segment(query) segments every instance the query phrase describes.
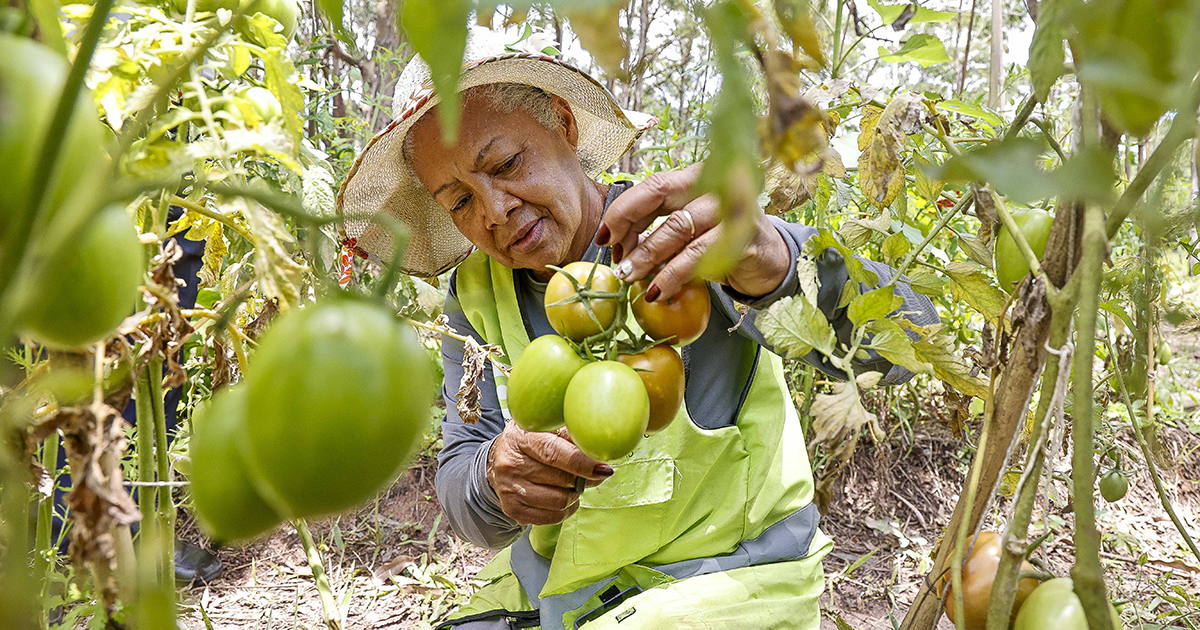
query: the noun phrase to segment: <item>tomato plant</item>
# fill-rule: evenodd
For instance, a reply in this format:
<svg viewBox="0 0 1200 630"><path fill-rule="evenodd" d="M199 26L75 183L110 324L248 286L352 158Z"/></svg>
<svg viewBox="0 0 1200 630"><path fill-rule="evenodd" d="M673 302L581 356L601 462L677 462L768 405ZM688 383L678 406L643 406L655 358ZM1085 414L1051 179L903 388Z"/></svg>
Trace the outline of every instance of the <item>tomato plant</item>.
<svg viewBox="0 0 1200 630"><path fill-rule="evenodd" d="M62 348L77 348L106 337L135 309L139 285L142 279L142 248L131 220L123 207L111 205L91 218L67 253L46 261L43 267L35 272L22 315L23 329L28 336L42 343Z"/></svg>
<svg viewBox="0 0 1200 630"><path fill-rule="evenodd" d="M1002 226L997 234L995 246L995 270L997 279L1002 289L1011 294L1017 283L1029 273L1029 265L1006 226ZM1033 251L1040 259L1044 251L1054 219L1051 215L1044 210L1035 208L1018 214L1013 214L1013 219Z"/></svg>
<svg viewBox="0 0 1200 630"><path fill-rule="evenodd" d="M553 431L565 425L563 414L565 393L573 377L585 363L566 340L556 335L544 335L532 341L525 349L514 365L510 374L507 387L508 407L514 421L522 428L528 431Z"/></svg>
<svg viewBox="0 0 1200 630"><path fill-rule="evenodd" d="M711 305L707 283L697 279L684 284L677 293L669 298L648 302L643 297L649 287L650 279L643 279L633 284L632 291L636 297L631 306L631 311L644 332L656 341L666 341L673 345L679 346L688 345L697 339L706 330L711 312Z"/></svg>
<svg viewBox="0 0 1200 630"><path fill-rule="evenodd" d="M1129 486L1128 478L1117 470L1113 470L1101 477L1099 486L1101 495L1106 501L1112 503L1120 500L1126 496Z"/></svg>
<svg viewBox="0 0 1200 630"><path fill-rule="evenodd" d="M682 404L685 390L685 374L683 362L678 352L665 343L647 349L640 353L619 355L617 360L634 369L643 382L649 398L650 411L646 434L656 434L670 424L677 414Z"/></svg>
<svg viewBox="0 0 1200 630"><path fill-rule="evenodd" d="M284 314L264 336L247 377L247 461L252 472L262 481L267 499L285 515L292 518L333 513L361 503L395 477L423 434L430 417L426 398L432 387L429 360L412 331L385 309L343 297Z"/></svg>
<svg viewBox="0 0 1200 630"><path fill-rule="evenodd" d="M964 616L964 627L968 630L986 630L988 609L990 602L992 589L1000 559L1002 537L995 532L985 531L979 534L970 555L966 558L962 573ZM1038 581L1032 578L1023 578L1019 583L1013 610L1013 617L1022 608L1022 604L1038 585ZM945 578L946 590L943 596L943 605L947 616L951 622L955 621L954 592L951 579ZM1033 570L1033 566L1026 562L1022 562L1022 570Z"/></svg>
<svg viewBox="0 0 1200 630"><path fill-rule="evenodd" d="M235 541L256 537L275 527L283 519L262 498L244 462L241 450L245 429L246 387L234 386L220 392L192 417L193 430L189 445L189 454L192 464L189 476L191 496L205 531L217 541Z"/></svg>
<svg viewBox="0 0 1200 630"><path fill-rule="evenodd" d="M585 365L575 374L567 388L564 400L565 422L571 438L583 453L598 461L611 462L631 454L647 430L650 412L650 402L645 388L637 372L627 365L613 361L599 361Z"/></svg>
<svg viewBox="0 0 1200 630"><path fill-rule="evenodd" d="M620 290L620 282L608 266L579 261L567 265L550 279L545 294L546 314L550 324L560 335L578 342L603 331L609 327L617 317L619 304L617 300L608 298L590 299L591 314L582 302L555 304L576 295L575 287L563 272L570 275L582 288L609 293L615 293Z"/></svg>

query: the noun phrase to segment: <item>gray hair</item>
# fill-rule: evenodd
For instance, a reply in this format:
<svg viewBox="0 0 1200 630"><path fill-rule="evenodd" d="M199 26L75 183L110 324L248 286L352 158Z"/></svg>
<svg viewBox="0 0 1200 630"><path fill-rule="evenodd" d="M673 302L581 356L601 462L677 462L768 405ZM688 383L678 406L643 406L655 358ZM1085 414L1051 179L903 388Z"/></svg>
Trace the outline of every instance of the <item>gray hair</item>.
<svg viewBox="0 0 1200 630"><path fill-rule="evenodd" d="M508 114L522 108L536 121L549 130L554 130L561 122L549 93L535 86L516 83L492 83L469 88L461 93L463 102L476 98L484 99L495 109L504 114ZM404 167L413 180L417 179L411 167L414 144L410 126L402 146L402 152L404 159Z"/></svg>

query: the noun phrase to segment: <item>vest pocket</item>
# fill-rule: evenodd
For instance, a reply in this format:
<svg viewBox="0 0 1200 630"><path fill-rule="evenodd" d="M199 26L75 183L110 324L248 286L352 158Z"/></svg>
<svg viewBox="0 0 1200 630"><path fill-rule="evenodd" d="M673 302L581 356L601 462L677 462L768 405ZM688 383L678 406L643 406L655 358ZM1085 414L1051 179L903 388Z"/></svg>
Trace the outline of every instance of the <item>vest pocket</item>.
<svg viewBox="0 0 1200 630"><path fill-rule="evenodd" d="M661 547L666 502L673 496L678 472L672 457L657 456L629 461L614 465L614 475L596 487L585 490L580 498L580 509L569 519L573 560L576 564L585 565L603 564L620 566L634 562L655 552Z"/></svg>

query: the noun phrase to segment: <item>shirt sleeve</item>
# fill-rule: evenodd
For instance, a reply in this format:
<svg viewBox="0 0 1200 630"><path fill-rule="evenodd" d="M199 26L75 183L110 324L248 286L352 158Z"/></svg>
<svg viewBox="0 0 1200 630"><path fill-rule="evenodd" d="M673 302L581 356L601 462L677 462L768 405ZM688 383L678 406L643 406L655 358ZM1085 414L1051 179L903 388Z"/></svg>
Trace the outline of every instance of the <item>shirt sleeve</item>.
<svg viewBox="0 0 1200 630"><path fill-rule="evenodd" d="M464 353L463 342L443 335L441 344L444 373L442 392L447 412L441 423L443 446L438 456L436 483L438 498L453 530L461 537L478 546L490 548L502 548L512 543L520 534L523 528L502 512L498 497L487 480L486 471L487 458L492 443L505 426L491 370L486 367L478 384L481 391L481 419L475 424L464 423L456 409L457 391L464 371L461 365ZM452 277L445 308L450 327L459 333L473 337L481 344L485 343L469 323L457 300L455 281Z"/></svg>
<svg viewBox="0 0 1200 630"><path fill-rule="evenodd" d="M717 285L720 290L713 292L732 321L739 322L738 331L770 350L772 346L755 326L756 315L782 298L800 294L798 263L803 244L819 231L815 228L787 222L771 215L769 219L782 236L789 250L789 267L787 275L776 290L757 298L744 295L727 286ZM854 327L848 316L846 308L838 308L844 285L850 278L842 255L831 247L821 254L816 261L819 290L816 304L833 327L840 343L849 344ZM894 292L905 300L896 311L916 325L927 326L941 322L931 298L914 292L904 276L894 286ZM872 350L867 350L867 359L854 358L855 367L861 372L876 371L884 374L881 385L901 384L913 378L913 373L905 368L894 365ZM804 357L803 361L836 378L845 379L849 376L832 365L824 356L814 350ZM880 284L890 281L895 271L889 265L859 258L865 267L878 275ZM861 291L870 290L866 285L860 285Z"/></svg>

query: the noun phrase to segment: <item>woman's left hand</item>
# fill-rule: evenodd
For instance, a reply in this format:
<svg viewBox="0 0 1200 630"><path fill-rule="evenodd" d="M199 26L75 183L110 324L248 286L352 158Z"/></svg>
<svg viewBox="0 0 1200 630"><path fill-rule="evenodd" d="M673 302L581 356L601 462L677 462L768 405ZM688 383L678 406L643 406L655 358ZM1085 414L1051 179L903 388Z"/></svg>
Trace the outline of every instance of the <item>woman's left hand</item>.
<svg viewBox="0 0 1200 630"><path fill-rule="evenodd" d="M646 298L650 301L672 297L681 286L696 277L696 266L704 252L718 240L724 228L720 223L719 200L712 194L697 196L693 188L703 165L695 164L681 171L655 173L623 193L613 201L606 212L596 238L597 245L612 245L614 258L620 262L615 271L619 277L631 281L645 277L660 265L666 265L654 277ZM748 296L758 297L777 289L787 275L790 259L788 248L783 238L761 209L756 209L756 230L737 267L724 278L709 278L723 283ZM668 218L647 237L640 238L642 232L660 215Z"/></svg>

